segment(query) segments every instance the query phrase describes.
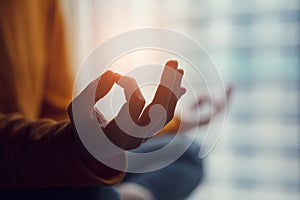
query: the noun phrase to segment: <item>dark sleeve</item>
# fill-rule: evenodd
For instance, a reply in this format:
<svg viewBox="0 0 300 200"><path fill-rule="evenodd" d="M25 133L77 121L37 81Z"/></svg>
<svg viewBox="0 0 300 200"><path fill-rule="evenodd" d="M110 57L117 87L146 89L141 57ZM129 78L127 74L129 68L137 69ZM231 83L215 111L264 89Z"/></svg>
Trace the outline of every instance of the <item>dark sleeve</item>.
<svg viewBox="0 0 300 200"><path fill-rule="evenodd" d="M78 148L74 141L74 132L71 127L70 122L58 122L47 119L42 119L34 121L30 121L17 114L0 114L0 189L11 188L38 188L47 187L70 186L84 186L104 184L105 185L110 185L118 183L123 178L124 173L109 168L96 160L85 162L79 157Z"/></svg>

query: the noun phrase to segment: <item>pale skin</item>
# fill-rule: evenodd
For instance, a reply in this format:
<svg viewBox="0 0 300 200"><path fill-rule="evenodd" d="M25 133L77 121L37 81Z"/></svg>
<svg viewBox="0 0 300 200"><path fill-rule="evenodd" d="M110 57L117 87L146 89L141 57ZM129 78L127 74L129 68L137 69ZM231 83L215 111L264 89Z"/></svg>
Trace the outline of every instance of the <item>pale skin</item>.
<svg viewBox="0 0 300 200"><path fill-rule="evenodd" d="M124 122L132 120L136 124L141 127L146 127L151 121L149 116L149 112L153 106L159 104L164 110L166 115L166 119L160 129L172 119L174 115L176 105L180 97L185 93L185 88L181 87L181 83L184 72L183 70L178 68L178 62L174 60L170 60L165 65L161 78L161 82L152 101L149 105L145 106L145 100L134 78L121 75L109 70L104 73L98 78L90 83L72 102L72 104L68 107L72 125L76 131L73 116L71 108L75 106L76 110L80 110L78 117L84 124L89 124L95 122L95 114L98 119L98 123L102 128L105 134L114 144L123 149L126 150L134 149L138 147L150 137L158 131L147 130L152 134L146 136L141 132L135 133L139 135L135 138L121 129L116 122L116 120L120 115L122 108L117 116L108 123L102 123L106 121L95 109L95 104L105 96L110 91L115 83L125 90L124 91L126 102L123 106L128 105L129 114L121 117ZM90 98L94 96L94 100ZM131 131L134 132L135 128ZM171 85L166 85L165 83L169 84ZM172 92L169 88L172 88Z"/></svg>
<svg viewBox="0 0 300 200"><path fill-rule="evenodd" d="M168 123L172 119L174 115L176 105L180 97L185 93L185 89L181 85L182 77L184 73L183 69L178 69L178 61L170 60L165 64L165 68L163 73L161 77L161 81L164 81L164 79L170 79L174 80L172 87L173 87L173 92L169 89L161 84L159 86L156 91L155 95L152 101L149 105L145 107L145 99L142 94L135 80L132 78L120 75L109 71L104 74L101 79L98 87L99 91L103 90L100 86L101 82L112 81L107 78L107 73L111 74L114 78L113 77L114 82L124 89L125 97L129 105L129 113L131 118L134 122L140 126L145 126L149 124L151 120L149 116L149 111L153 105L159 104L163 107L167 114L167 118L164 125ZM143 137L141 132L141 138L134 137L129 135L119 128L115 120L113 119L103 128L104 132L109 139L114 143L120 147L126 150L134 149L138 147L148 139ZM99 99L99 96L94 100L97 101L102 98L104 93L105 94L109 91L106 87L106 92L101 92L102 94ZM179 76L172 78L172 71L176 71ZM112 82L108 84L109 88L113 86ZM174 93L174 89L177 94L176 96ZM156 133L153 131L152 135ZM171 71L167 70L171 68ZM121 79L124 81L119 81Z"/></svg>
<svg viewBox="0 0 300 200"><path fill-rule="evenodd" d="M205 104L210 104L212 112L210 113L202 114L202 117L193 121L190 118L189 120L182 118L180 120L180 130L184 132L185 132L196 127L206 125L210 123L214 117L223 111L230 101L232 94L233 88L230 86L226 88L225 95L225 99L217 101L212 101L210 96L208 95L203 95L199 96L196 102L195 102L188 108L188 112L197 112L199 107L200 110Z"/></svg>

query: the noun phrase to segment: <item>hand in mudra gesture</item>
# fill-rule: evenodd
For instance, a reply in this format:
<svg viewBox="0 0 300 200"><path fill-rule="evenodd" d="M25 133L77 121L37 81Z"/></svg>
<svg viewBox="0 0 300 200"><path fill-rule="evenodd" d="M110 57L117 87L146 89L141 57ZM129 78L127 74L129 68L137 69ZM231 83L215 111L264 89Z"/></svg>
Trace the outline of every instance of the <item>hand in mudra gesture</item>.
<svg viewBox="0 0 300 200"><path fill-rule="evenodd" d="M150 137L160 130L173 118L176 105L180 97L185 93L185 88L181 87L182 78L184 73L182 69L178 69L178 61L169 60L165 65L158 88L152 101L149 105L145 107L145 100L136 82L133 78L118 74L111 71L107 71L98 78L89 84L73 101L83 101L85 95L93 95L92 91L96 91L93 105L87 106L87 110L91 109L94 110L95 104L109 92L115 83L124 89L125 97L126 101L115 118L106 124L104 117L99 112L95 112L99 123L103 130L105 135L116 145L126 150L134 149L138 147L149 137Z"/></svg>

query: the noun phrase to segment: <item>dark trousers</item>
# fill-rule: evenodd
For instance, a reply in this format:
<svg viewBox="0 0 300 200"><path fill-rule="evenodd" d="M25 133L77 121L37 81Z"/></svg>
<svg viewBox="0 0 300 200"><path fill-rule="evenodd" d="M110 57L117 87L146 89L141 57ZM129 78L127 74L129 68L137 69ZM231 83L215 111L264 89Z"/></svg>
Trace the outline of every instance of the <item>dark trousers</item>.
<svg viewBox="0 0 300 200"><path fill-rule="evenodd" d="M127 182L136 183L145 187L151 191L156 200L179 200L187 197L200 182L203 177L203 162L198 156L199 151L199 147L196 143L192 143L186 151L175 161L171 164L161 169L155 171L144 173L128 173L123 181L123 182ZM190 142L190 139L182 136L179 140L173 141L172 142L173 137L170 135L161 136L152 138L142 145L139 149L135 150L135 152L149 152L154 151L163 147L171 141L173 146L178 149Z"/></svg>

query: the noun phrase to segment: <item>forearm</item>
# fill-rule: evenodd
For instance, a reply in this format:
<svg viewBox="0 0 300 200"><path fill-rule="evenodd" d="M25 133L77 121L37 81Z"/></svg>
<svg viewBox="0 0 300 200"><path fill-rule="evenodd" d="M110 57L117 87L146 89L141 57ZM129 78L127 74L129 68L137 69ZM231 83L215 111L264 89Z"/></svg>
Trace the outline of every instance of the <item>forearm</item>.
<svg viewBox="0 0 300 200"><path fill-rule="evenodd" d="M114 184L121 180L123 174L112 170L99 162L93 161L88 163L83 161L79 155L77 148L74 141L74 134L68 121L62 122L58 122L46 119L34 121L25 120L21 115L12 114L8 115L0 113L0 188L28 188L47 187L70 186L83 186L103 184Z"/></svg>

